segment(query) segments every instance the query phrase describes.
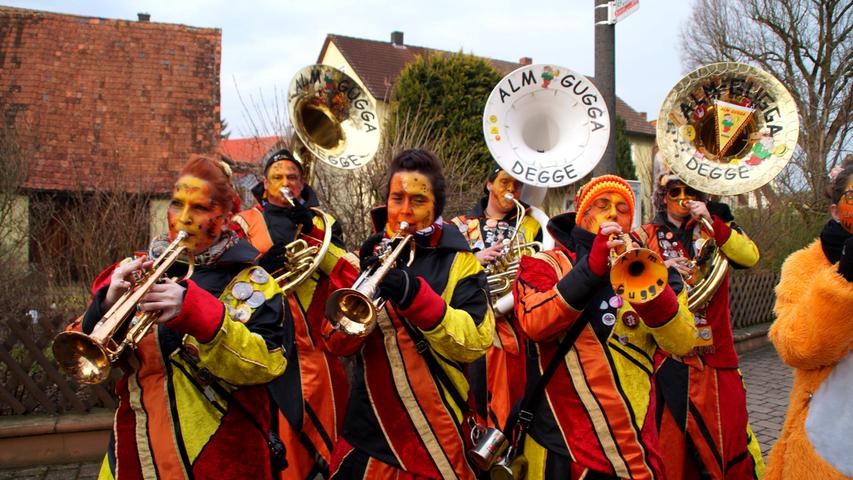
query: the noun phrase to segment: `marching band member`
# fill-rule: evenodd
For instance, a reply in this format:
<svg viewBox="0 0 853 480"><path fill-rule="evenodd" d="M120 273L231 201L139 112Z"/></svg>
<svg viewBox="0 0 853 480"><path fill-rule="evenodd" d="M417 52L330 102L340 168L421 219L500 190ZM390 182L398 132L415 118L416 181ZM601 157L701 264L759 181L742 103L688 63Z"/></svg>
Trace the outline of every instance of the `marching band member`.
<svg viewBox="0 0 853 480"><path fill-rule="evenodd" d="M410 266L396 264L379 284L379 293L388 302L377 318L376 329L364 336L348 336L328 323L324 324L325 342L335 353L346 356L356 354L353 383L343 430L333 458L333 478L445 478L474 479L476 474L466 457L465 434L468 388L464 372L465 365L481 357L492 343L494 320L489 308L483 269L457 228L443 224L441 215L445 202L445 182L439 159L426 150L406 150L397 155L390 165L387 206L374 210L374 224L378 231L361 246L361 258L365 267L377 261L375 256L401 228L401 221L409 225L405 232L413 235L414 258Z"/></svg>
<svg viewBox="0 0 853 480"><path fill-rule="evenodd" d="M512 238L518 226L516 243L522 244L542 240L542 228L536 219L528 214L524 216L521 225L517 224L517 210L515 202L507 198L507 194L517 199L521 191L522 183L500 168L495 168L489 176L484 190L486 195L482 197L469 214L456 217L451 221L457 225L481 264L485 266L499 258L507 242ZM496 333L494 346L488 350L485 356L471 364L469 372L479 415L487 420L488 425L503 429L513 406L524 394L525 364L523 340L518 331L511 312L504 316L496 316Z"/></svg>
<svg viewBox="0 0 853 480"><path fill-rule="evenodd" d="M698 335L696 347L687 356L663 355L659 357L656 378L660 421L658 426L661 443L667 446L667 455L663 458L666 475L670 478L693 478L703 470L715 479L761 477L764 466L759 447L748 425L745 391L738 366L730 322L729 297L729 273L706 306L693 313ZM751 268L760 259L757 247L735 223L729 207L723 203L708 202L705 195L686 185L674 175L664 173L660 180L655 202L658 213L653 222L636 230L635 235L686 277L691 273L687 261L695 257L694 242L701 234L700 217L711 222L715 242L734 268Z"/></svg>
<svg viewBox="0 0 853 480"><path fill-rule="evenodd" d="M848 157L846 166L837 171L830 190L831 218L815 242L790 256L783 265L780 283L776 288L776 320L770 329L769 336L783 361L794 368L794 382L783 430L769 457L766 480L805 478L821 480L852 478L853 474L851 432L853 417L849 408L853 368L853 285L853 161Z"/></svg>
<svg viewBox="0 0 853 480"><path fill-rule="evenodd" d="M528 479L622 478L641 479L661 478L657 439L654 428L653 355L658 347L676 354L686 354L693 347L695 334L683 291L679 294L668 284L651 302L632 304L615 295L609 279L609 249L625 247L624 241L609 237L629 231L634 211L634 194L625 180L613 174L592 179L581 188L576 197L576 213L562 214L551 219L547 228L558 244L555 249L522 258L515 286L516 314L523 333L535 343L528 364L528 382L536 382L553 361L558 366L546 385L543 395L531 406L532 420L522 447L529 464ZM563 358L556 357L563 339L575 336L574 343ZM669 276L673 285L678 274L671 268Z"/></svg>
<svg viewBox="0 0 853 480"><path fill-rule="evenodd" d="M119 401L112 438L100 475L100 479L183 478L246 478L271 479L269 403L265 385L285 372L286 361L282 346L289 344L290 324L278 286L262 268L251 265L259 253L227 227L230 216L240 207L224 164L200 155L189 161L176 181L168 209L169 234L153 241L150 255L154 256L182 230L189 235L185 243L196 264L190 280L177 282L168 278L153 286L137 306L143 312L162 312L151 332L121 361L124 374L116 386ZM93 285L93 299L82 320L82 331L88 333L123 293L131 287L135 274L149 268L153 262L144 256L114 265L102 272ZM176 263L168 274L180 277L188 271L186 264Z"/></svg>
<svg viewBox="0 0 853 480"><path fill-rule="evenodd" d="M341 276L340 283L351 283L357 274L357 258L345 252L340 224L332 220L332 242L317 272L286 296L294 318L296 355L290 354L291 368L269 387L279 404L278 430L287 448L288 466L280 478L293 480L312 479L319 473L326 479L329 474L329 462L342 425L346 402L348 383L341 361L325 347L320 331L324 307L331 289L330 276ZM309 208L320 206L316 194L303 177L303 165L287 150L280 150L269 157L265 164L263 181L252 190L258 201L256 206L235 216L233 220L252 243L264 255L258 263L272 273L284 267L286 245L296 239L297 231L301 232L300 237L315 244L324 236L324 221ZM288 200L283 192L285 188L292 198Z"/></svg>

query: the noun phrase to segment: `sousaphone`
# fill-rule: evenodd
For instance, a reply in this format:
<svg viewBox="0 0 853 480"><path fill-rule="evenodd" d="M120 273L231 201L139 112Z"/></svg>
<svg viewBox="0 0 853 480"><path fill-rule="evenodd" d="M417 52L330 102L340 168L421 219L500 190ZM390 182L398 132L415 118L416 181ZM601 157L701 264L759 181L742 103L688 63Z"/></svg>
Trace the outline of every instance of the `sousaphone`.
<svg viewBox="0 0 853 480"><path fill-rule="evenodd" d="M288 92L288 110L295 133L303 146L316 158L336 168L353 169L359 168L370 162L378 150L380 138L379 118L374 100L355 80L336 68L326 65L317 64L304 67L291 80Z"/></svg>
<svg viewBox="0 0 853 480"><path fill-rule="evenodd" d="M504 77L492 91L484 108L483 129L487 146L500 167L524 184L549 188L568 185L582 178L591 171L603 156L610 134L610 117L602 95L588 78L566 67L543 64L535 64L521 67Z"/></svg>
<svg viewBox="0 0 853 480"><path fill-rule="evenodd" d="M697 190L714 195L737 195L753 191L771 182L789 161L797 145L799 126L798 112L793 98L781 82L769 73L749 65L732 62L724 62L703 66L689 73L670 90L661 108L657 125L657 143L666 166L686 184ZM712 298L728 270L728 261L713 242L713 229L707 221L702 227L704 237L694 267L697 272L689 281L689 308L693 311L700 308Z"/></svg>

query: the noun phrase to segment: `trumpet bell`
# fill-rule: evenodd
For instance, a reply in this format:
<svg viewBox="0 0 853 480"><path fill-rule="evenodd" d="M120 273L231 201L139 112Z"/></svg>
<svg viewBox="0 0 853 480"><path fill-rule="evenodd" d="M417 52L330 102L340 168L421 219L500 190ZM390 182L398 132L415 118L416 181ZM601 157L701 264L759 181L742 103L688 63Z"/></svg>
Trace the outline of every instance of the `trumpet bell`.
<svg viewBox="0 0 853 480"><path fill-rule="evenodd" d="M54 356L61 368L78 381L88 384L99 384L108 378L111 367L111 356L105 347L84 333L73 331L64 331L55 337L52 348Z"/></svg>
<svg viewBox="0 0 853 480"><path fill-rule="evenodd" d="M634 303L645 303L652 300L662 293L666 286L668 277L667 269L660 257L651 250L640 248L628 250L613 261L610 273L611 282L615 293L627 301Z"/></svg>
<svg viewBox="0 0 853 480"><path fill-rule="evenodd" d="M376 322L377 308L374 302L357 289L351 288L342 288L333 292L327 301L325 314L333 326L347 335L359 337L368 335L375 328Z"/></svg>

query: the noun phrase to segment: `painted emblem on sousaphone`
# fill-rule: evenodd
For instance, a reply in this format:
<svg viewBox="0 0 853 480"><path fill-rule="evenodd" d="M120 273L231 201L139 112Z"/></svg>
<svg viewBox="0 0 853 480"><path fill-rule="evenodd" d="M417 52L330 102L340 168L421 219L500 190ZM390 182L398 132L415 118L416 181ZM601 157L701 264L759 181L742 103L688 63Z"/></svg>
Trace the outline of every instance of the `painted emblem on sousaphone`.
<svg viewBox="0 0 853 480"><path fill-rule="evenodd" d="M662 105L657 126L657 142L666 163L676 175L689 185L704 192L720 195L735 195L755 190L772 180L789 161L797 144L799 121L795 103L787 89L773 75L749 65L732 62L725 62L703 66L686 75L671 90Z"/></svg>
<svg viewBox="0 0 853 480"><path fill-rule="evenodd" d="M491 93L484 110L483 129L486 142L492 155L500 166L521 182L540 187L557 187L567 185L586 176L600 160L608 143L611 128L608 110L601 94L588 78L563 66L536 64L522 67L505 76Z"/></svg>
<svg viewBox="0 0 853 480"><path fill-rule="evenodd" d="M288 91L288 112L296 134L303 145L299 145L321 160L334 167L350 169L362 167L372 159L378 148L380 136L379 121L374 102L361 85L343 72L331 66L318 64L304 67L291 80Z"/></svg>

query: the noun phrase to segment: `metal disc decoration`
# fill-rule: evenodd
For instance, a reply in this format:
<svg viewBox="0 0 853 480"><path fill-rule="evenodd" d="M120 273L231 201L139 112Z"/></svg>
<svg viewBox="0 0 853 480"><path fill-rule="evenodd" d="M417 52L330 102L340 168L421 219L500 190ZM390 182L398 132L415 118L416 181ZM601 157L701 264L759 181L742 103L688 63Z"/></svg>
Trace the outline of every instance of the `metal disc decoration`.
<svg viewBox="0 0 853 480"><path fill-rule="evenodd" d="M589 173L600 160L608 143L611 128L609 114L602 95L588 78L563 66L536 64L519 68L502 79L491 93L484 110L483 127L487 146L500 167L523 183L540 187L556 187L568 185Z"/></svg>
<svg viewBox="0 0 853 480"><path fill-rule="evenodd" d="M748 65L734 62L724 62L703 66L687 74L669 92L661 108L657 125L657 142L663 158L671 170L688 185L703 192L719 195L736 195L752 191L771 181L786 165L796 148L799 130L798 112L794 100L782 83L769 73Z"/></svg>
<svg viewBox="0 0 853 480"><path fill-rule="evenodd" d="M320 64L304 67L292 78L288 91L288 109L295 132L304 145L316 158L335 167L349 169L359 168L370 162L378 149L380 138L379 120L373 99L355 80L336 68Z"/></svg>

